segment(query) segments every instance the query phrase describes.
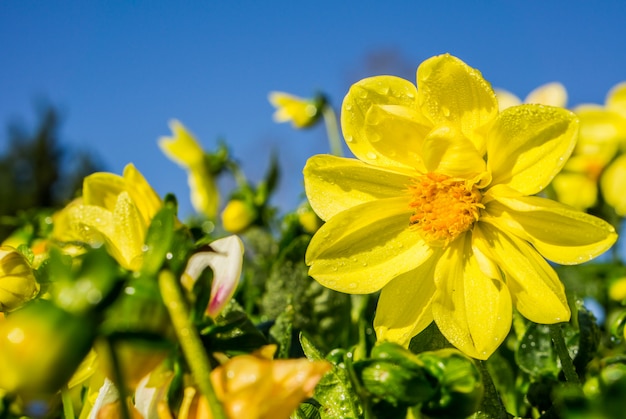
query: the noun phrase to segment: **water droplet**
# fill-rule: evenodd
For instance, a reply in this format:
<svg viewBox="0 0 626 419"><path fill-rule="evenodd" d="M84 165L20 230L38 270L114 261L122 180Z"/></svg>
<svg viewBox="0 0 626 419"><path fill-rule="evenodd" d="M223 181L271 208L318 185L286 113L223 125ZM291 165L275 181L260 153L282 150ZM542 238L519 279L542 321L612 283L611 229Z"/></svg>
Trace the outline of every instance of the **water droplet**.
<svg viewBox="0 0 626 419"><path fill-rule="evenodd" d="M524 349L526 349L527 345L525 344L521 344L521 348Z"/></svg>
<svg viewBox="0 0 626 419"><path fill-rule="evenodd" d="M354 140L355 139L351 136L346 136L345 139L346 143L352 143Z"/></svg>
<svg viewBox="0 0 626 419"><path fill-rule="evenodd" d="M369 159L374 160L378 157L377 156L374 152L368 152L366 155L366 157Z"/></svg>
<svg viewBox="0 0 626 419"><path fill-rule="evenodd" d="M536 343L534 342L532 342L530 343L531 347L535 347L536 345Z"/></svg>
<svg viewBox="0 0 626 419"><path fill-rule="evenodd" d="M166 257L167 260L171 260L173 258L173 254L170 252L168 252L165 257Z"/></svg>
<svg viewBox="0 0 626 419"><path fill-rule="evenodd" d="M348 104L345 105L344 108L349 111L354 107L352 105L348 103Z"/></svg>
<svg viewBox="0 0 626 419"><path fill-rule="evenodd" d="M441 106L441 111L445 117L449 117L451 112L449 108L445 106Z"/></svg>
<svg viewBox="0 0 626 419"><path fill-rule="evenodd" d="M142 252L146 252L151 248L146 244L144 244L142 247Z"/></svg>
<svg viewBox="0 0 626 419"><path fill-rule="evenodd" d="M336 266L332 266L331 270L336 272L338 269L338 267Z"/></svg>
<svg viewBox="0 0 626 419"><path fill-rule="evenodd" d="M369 265L368 264L367 262L363 262L362 265L363 266L365 267Z"/></svg>
<svg viewBox="0 0 626 419"><path fill-rule="evenodd" d="M357 284L355 283L350 283L349 286L350 289L354 289L357 288Z"/></svg>

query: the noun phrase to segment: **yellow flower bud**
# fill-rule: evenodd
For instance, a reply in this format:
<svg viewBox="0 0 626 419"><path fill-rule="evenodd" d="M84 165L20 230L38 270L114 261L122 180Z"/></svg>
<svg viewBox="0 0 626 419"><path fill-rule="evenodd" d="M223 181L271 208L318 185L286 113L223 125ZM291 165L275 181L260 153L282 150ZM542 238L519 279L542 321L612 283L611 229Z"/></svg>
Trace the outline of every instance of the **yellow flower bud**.
<svg viewBox="0 0 626 419"><path fill-rule="evenodd" d="M222 220L222 224L225 230L231 233L237 234L242 232L250 226L255 221L256 215L256 211L248 204L241 200L235 199L229 202L224 209L221 215Z"/></svg>
<svg viewBox="0 0 626 419"><path fill-rule="evenodd" d="M4 245L0 247L0 311L9 311L17 308L33 298L39 290L39 286L35 279L33 271L25 257L12 247Z"/></svg>
<svg viewBox="0 0 626 419"><path fill-rule="evenodd" d="M322 221L312 209L309 204L301 207L297 211L298 219L300 224L305 232L312 234L316 232L320 228L323 223Z"/></svg>

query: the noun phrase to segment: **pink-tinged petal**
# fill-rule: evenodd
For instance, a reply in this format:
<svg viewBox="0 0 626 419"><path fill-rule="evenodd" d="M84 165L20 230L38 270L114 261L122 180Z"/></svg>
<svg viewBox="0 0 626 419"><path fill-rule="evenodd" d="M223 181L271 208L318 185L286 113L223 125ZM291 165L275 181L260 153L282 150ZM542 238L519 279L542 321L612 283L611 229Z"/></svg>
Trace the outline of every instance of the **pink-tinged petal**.
<svg viewBox="0 0 626 419"><path fill-rule="evenodd" d="M407 347L412 339L431 323L433 319L431 305L435 292L434 269L441 253L437 250L433 255L420 266L395 278L382 289L378 302L374 322L374 327L378 341L392 341Z"/></svg>
<svg viewBox="0 0 626 419"><path fill-rule="evenodd" d="M497 269L491 265L487 270L484 265L490 265L488 259L477 249L471 248L471 235L466 233L466 236L458 239L449 246L439 260L435 272L435 283L437 288L432 305L433 317L440 330L449 342L468 355L480 359L487 359L498 347L508 334L512 319L512 306L509 291L501 279L497 277Z"/></svg>
<svg viewBox="0 0 626 419"><path fill-rule="evenodd" d="M209 303L206 309L206 314L211 317L216 317L228 302L234 293L239 282L242 269L244 247L242 241L235 235L222 238L215 241L210 244L211 251L199 252L193 255L189 260L182 281L187 288L191 288L193 284L207 267L211 268L213 272L213 278Z"/></svg>

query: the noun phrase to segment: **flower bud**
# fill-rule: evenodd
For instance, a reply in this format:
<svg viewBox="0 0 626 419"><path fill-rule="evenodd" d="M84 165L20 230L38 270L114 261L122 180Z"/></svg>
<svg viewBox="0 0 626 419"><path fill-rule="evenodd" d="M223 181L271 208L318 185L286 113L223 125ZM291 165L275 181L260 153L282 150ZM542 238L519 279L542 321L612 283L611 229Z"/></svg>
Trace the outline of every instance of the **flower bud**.
<svg viewBox="0 0 626 419"><path fill-rule="evenodd" d="M12 247L4 245L0 247L0 311L4 312L14 310L33 298L39 290L39 286L36 280L32 269L25 257Z"/></svg>
<svg viewBox="0 0 626 419"><path fill-rule="evenodd" d="M465 417L475 412L481 403L484 391L480 372L472 360L455 349L444 349L436 351L417 354L418 359L422 361L426 370L439 383L438 392L422 409L425 414L436 416L444 416Z"/></svg>
<svg viewBox="0 0 626 419"><path fill-rule="evenodd" d="M46 300L36 300L16 311L0 322L0 388L12 393L17 393L27 396L41 396L58 391L71 377L91 348L96 332L96 323L92 316L77 316L63 310Z"/></svg>
<svg viewBox="0 0 626 419"><path fill-rule="evenodd" d="M233 199L225 207L221 215L223 227L227 231L234 234L240 233L247 229L255 220L257 215L255 209L249 204L241 200Z"/></svg>

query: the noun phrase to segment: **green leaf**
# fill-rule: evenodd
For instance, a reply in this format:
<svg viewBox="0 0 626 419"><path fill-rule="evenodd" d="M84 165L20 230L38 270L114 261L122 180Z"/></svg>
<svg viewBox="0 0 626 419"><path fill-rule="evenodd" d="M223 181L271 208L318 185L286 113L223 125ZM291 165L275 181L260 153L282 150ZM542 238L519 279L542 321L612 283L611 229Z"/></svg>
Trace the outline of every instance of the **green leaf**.
<svg viewBox="0 0 626 419"><path fill-rule="evenodd" d="M531 323L520 341L515 356L516 361L520 368L532 376L551 375L557 377L560 370L557 360L557 355L553 347L549 329L549 326Z"/></svg>
<svg viewBox="0 0 626 419"><path fill-rule="evenodd" d="M339 356L337 352L325 358L334 364L332 369L321 379L316 388L314 397L321 405L320 413L322 419L334 419L338 418L349 419L363 418L364 409L355 391L348 371L345 364L347 358ZM315 345L301 333L300 341L305 354L309 360L321 360L325 359Z"/></svg>
<svg viewBox="0 0 626 419"><path fill-rule="evenodd" d="M292 338L294 311L292 305L288 305L285 311L279 315L274 324L269 331L270 336L278 346L278 352L275 357L283 359L289 358Z"/></svg>
<svg viewBox="0 0 626 419"><path fill-rule="evenodd" d="M141 270L142 274L148 276L155 276L160 269L164 262L170 249L174 235L175 217L175 209L170 206L165 206L155 215L148 229L145 241L145 249L143 263Z"/></svg>

